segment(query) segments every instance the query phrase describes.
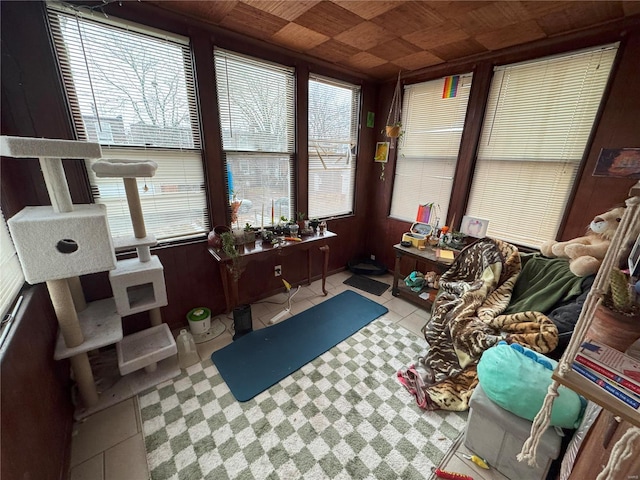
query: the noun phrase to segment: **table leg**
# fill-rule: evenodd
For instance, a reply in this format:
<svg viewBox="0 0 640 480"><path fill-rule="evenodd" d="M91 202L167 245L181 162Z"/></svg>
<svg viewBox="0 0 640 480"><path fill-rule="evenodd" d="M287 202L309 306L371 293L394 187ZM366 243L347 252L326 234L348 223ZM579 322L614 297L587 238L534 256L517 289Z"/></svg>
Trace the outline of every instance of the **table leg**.
<svg viewBox="0 0 640 480"><path fill-rule="evenodd" d="M224 262L219 262L218 264L225 298L226 308L226 313L231 312L232 306L232 301L230 297L231 293L229 287L230 287L229 282L228 270Z"/></svg>
<svg viewBox="0 0 640 480"><path fill-rule="evenodd" d="M323 256L322 277L322 290L325 297L328 293L325 287L326 281L326 277L328 266L329 257L330 249L328 245L324 245L318 249L323 252Z"/></svg>
<svg viewBox="0 0 640 480"><path fill-rule="evenodd" d="M307 249L307 284L310 285L311 283L311 249Z"/></svg>
<svg viewBox="0 0 640 480"><path fill-rule="evenodd" d="M396 257L394 271L394 277L392 291L392 295L397 297L399 293L398 288L398 282L400 274L400 260L401 256L397 251L396 253Z"/></svg>
<svg viewBox="0 0 640 480"><path fill-rule="evenodd" d="M240 268L234 265L227 265L227 270L230 281L230 290L231 304L230 308L228 307L230 311L238 305L239 295L238 286L238 282L242 272Z"/></svg>

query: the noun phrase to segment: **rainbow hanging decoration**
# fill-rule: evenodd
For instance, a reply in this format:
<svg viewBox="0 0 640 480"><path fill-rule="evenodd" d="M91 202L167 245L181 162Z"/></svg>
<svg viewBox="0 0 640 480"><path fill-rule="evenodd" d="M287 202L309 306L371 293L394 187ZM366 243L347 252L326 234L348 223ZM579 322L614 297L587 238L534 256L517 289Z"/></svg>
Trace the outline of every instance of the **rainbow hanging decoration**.
<svg viewBox="0 0 640 480"><path fill-rule="evenodd" d="M443 91L442 98L452 98L456 97L460 76L456 75L457 76L450 76L445 78Z"/></svg>

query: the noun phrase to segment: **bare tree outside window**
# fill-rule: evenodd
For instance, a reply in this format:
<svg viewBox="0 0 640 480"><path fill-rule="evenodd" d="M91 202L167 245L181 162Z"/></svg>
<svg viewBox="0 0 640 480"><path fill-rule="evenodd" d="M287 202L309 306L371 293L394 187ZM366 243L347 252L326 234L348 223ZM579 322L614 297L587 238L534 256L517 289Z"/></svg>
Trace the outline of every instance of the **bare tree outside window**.
<svg viewBox="0 0 640 480"><path fill-rule="evenodd" d="M187 39L153 33L131 25L119 26L114 18L107 23L78 14L68 14L64 7L49 6L49 13L52 35L79 139L98 142L103 146L103 158L155 161L158 165L156 176L137 182L147 227L159 240L204 234L209 231L198 119L190 51ZM96 178L88 161L87 170L94 200L107 206L110 228L114 236L129 235L132 230L124 188L120 179Z"/></svg>
<svg viewBox="0 0 640 480"><path fill-rule="evenodd" d="M309 190L309 216L314 217L326 217L334 215L347 214L353 212L353 197L355 177L355 159L357 139L359 88L349 85L338 85L318 79L311 79L309 83Z"/></svg>
<svg viewBox="0 0 640 480"><path fill-rule="evenodd" d="M230 202L239 200L238 221L241 227L248 223L256 227L265 226L276 223L281 216L289 218L294 214L292 201L294 140L294 81L293 70L220 50L215 50L215 60L220 119L228 178Z"/></svg>

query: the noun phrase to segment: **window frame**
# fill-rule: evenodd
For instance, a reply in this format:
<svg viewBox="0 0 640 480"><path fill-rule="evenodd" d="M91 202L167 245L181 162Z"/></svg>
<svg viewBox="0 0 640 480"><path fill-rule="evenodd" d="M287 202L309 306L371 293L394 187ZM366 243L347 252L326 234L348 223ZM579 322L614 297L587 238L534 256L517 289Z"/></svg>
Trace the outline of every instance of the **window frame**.
<svg viewBox="0 0 640 480"><path fill-rule="evenodd" d="M438 159L441 163L454 161L449 173L451 185L448 197L447 210L438 205L435 210L436 215L431 215L430 222L433 226L442 226L446 224L446 220L451 209L456 188L455 182L460 162L460 154L463 147L463 137L468 126L466 122L470 103L472 99L471 94L475 77L475 72L464 72L405 85L403 93L401 116L402 126L402 136L396 142L396 161L393 178L393 187L389 204L389 217L396 220L413 222L417 217L418 208L419 204L439 203L427 196L416 198L414 208L411 212L408 208L394 207L394 201L399 202L403 201L401 189L408 188L398 181L399 170L404 167L403 163L412 161L419 162L415 167L423 169L427 167L430 160L429 155L412 156L408 160L403 155L403 150L416 149L413 145L405 145L414 134L405 134L407 129L411 130L413 126L408 120L411 108L410 104L412 92L419 92L419 89L430 89L439 96L444 94L443 89L447 79L458 76L460 80L458 86L459 90L467 85L469 89L464 105L457 105L457 113L461 118L441 128L460 128L460 134L455 147L449 148L449 152ZM444 181L439 182L440 188L444 187ZM416 109L421 110L425 108L421 105ZM404 209L407 213L403 215L400 211ZM441 149L447 150L442 143ZM425 179L421 177L423 182L428 178L428 174ZM451 137L447 143L456 138ZM447 168L443 163L442 168ZM455 149L455 155L451 149ZM445 98L441 96L438 100Z"/></svg>
<svg viewBox="0 0 640 480"><path fill-rule="evenodd" d="M81 86L72 69L69 48L76 48L86 56L84 42L77 46L67 43L59 23L60 15L77 22L79 29L82 21L94 28L105 28L100 34L107 35L114 28L123 32L123 38L127 35L141 35L158 45L162 42L181 49L182 60L181 69L176 71L178 86L184 93L185 103L182 108L189 114L189 121L184 126L168 127L157 127L161 143L149 146L145 132L151 124L130 125L139 129L138 133L120 133L120 138L111 142L100 140L100 131L96 140L102 146L103 158L120 157L157 161L160 173L149 179L138 179L138 185L148 230L157 237L159 244L172 244L206 237L210 229L211 215L209 211L208 184L205 166L195 69L191 40L187 37L117 18L108 18L55 3L47 2L47 18L58 69L61 76L66 103L69 109L76 138L82 140L91 140L90 133L100 118L83 115L77 89ZM85 163L87 181L92 200L96 203L103 203L96 194L100 188L113 189L108 183L110 179L97 179L91 169L91 160ZM115 222L114 236L131 236L133 232L131 222L125 219ZM192 187L181 193L179 202L175 197L175 193L165 188L166 182L177 185L188 184ZM171 209L169 218L176 222L168 225L164 207L157 211L156 205L180 205L180 209ZM127 200L123 188L118 188L119 209L123 210ZM107 122L112 138L117 135L108 118L102 115L102 123ZM179 146L164 143L163 138L170 142L179 141ZM157 188L148 189L147 184L159 183ZM183 160L167 156L171 151ZM145 192L151 190L151 198L145 198ZM190 132L187 137L177 130ZM115 212L110 215L124 216Z"/></svg>
<svg viewBox="0 0 640 480"><path fill-rule="evenodd" d="M220 47L215 45L212 57L215 73L215 85L218 101L218 116L220 128L222 166L225 173L224 182L232 226L242 227L246 223L250 223L254 227L271 226L271 217L277 224L280 213L290 219L295 218L297 189L296 180L297 156L296 91L297 73L296 68ZM284 114L280 120L284 122L284 130L280 133L281 138L272 144L265 137L264 132L258 132L252 137L245 135L245 139L255 142L254 146L239 144L240 140L233 141L233 129L245 122L244 129L252 126L242 114L238 103L232 100L234 89L248 88L249 82L232 84L233 75L257 69L252 77L255 83L258 72L265 77L275 77L283 82L284 96L275 95L267 89L259 93L269 95L274 106L281 101L280 108L284 108ZM232 169L236 170L235 175L244 170L247 162L260 161L259 157L276 162L272 165L279 171L281 160L287 159L288 176L285 180L285 196L278 196L278 192L272 192L266 196L262 193L261 201L246 199L240 189L231 188L230 182L234 182ZM254 218L243 216L241 210L244 200L251 200ZM229 134L225 135L225 127L229 124ZM231 164L237 158L237 169ZM256 176L253 180L260 181L263 176ZM282 211L282 205L287 205L287 211ZM264 127L270 126L269 122L265 122ZM232 208L240 202L240 207ZM231 76L228 75L231 66ZM229 143L225 146L227 138Z"/></svg>
<svg viewBox="0 0 640 480"><path fill-rule="evenodd" d="M551 230L547 228L537 240L523 234L515 235L509 233L511 230L492 231L492 224L489 220L489 229L487 235L497 237L528 249L537 249L545 240L553 240L562 229L569 206L581 174L583 170L593 137L593 132L596 127L600 112L606 100L607 91L615 70L616 59L620 51L619 42L615 42L591 46L575 50L565 51L552 55L547 55L493 67L488 83L481 125L477 132L477 143L472 162L473 170L469 175L469 183L464 199L464 215L491 220L486 212L479 209L472 204L474 192L474 185L479 185L482 172L490 167L491 159L482 158L482 143L485 136L488 119L492 118L492 92L491 88L499 79L494 72L510 69L546 64L558 61L569 60L574 57L592 55L596 57L599 53L613 51L613 56L608 61L610 65L593 111L587 133L583 135L584 144L578 154L573 153L571 157L549 163L544 159L534 161L539 165L555 165L562 169L562 165L571 166L573 170L570 181L562 190L565 196L556 202L560 205ZM525 164L527 159L514 159L499 160L511 163L522 162L521 167L526 169ZM518 214L513 214L519 219L523 217L522 211L518 209ZM514 203L514 197L509 197L509 204ZM495 105L505 100L497 98ZM552 197L550 193L543 197ZM597 66L594 71L600 70Z"/></svg>
<svg viewBox="0 0 640 480"><path fill-rule="evenodd" d="M308 93L306 97L307 107L307 202L309 208L309 218L333 218L352 215L355 213L357 167L357 162L360 146L360 138L362 123L362 86L353 83L314 73L310 73L307 80L308 86ZM318 215L311 211L312 181L312 168L313 158L317 156L324 166L324 161L320 155L311 151L312 140L311 115L311 82L313 82L350 91L352 95L350 110L351 122L349 128L349 144L346 162L351 164L348 170L349 174L350 192L349 208L342 211L324 212L324 214ZM320 139L327 143L335 143L336 140ZM330 158L337 155L329 153Z"/></svg>

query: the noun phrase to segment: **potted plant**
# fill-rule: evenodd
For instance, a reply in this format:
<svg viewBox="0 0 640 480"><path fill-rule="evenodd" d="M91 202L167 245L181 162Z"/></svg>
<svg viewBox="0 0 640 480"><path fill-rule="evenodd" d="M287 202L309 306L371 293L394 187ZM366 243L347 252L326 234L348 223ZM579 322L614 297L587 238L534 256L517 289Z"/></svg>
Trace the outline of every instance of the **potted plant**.
<svg viewBox="0 0 640 480"><path fill-rule="evenodd" d="M640 336L640 307L637 302L628 275L615 267L610 270L610 285L608 290L604 295L601 303L595 311L593 319L586 336L606 344L622 352L626 351Z"/></svg>
<svg viewBox="0 0 640 480"><path fill-rule="evenodd" d="M238 267L239 255L238 246L236 245L235 238L232 232L225 232L221 234L222 246L222 250L231 260L231 264L227 264L227 267L234 277L236 281L239 279L240 274L240 270Z"/></svg>
<svg viewBox="0 0 640 480"><path fill-rule="evenodd" d="M236 240L236 236L231 232L225 232L221 235L222 245L222 250L228 257L232 259L234 266L241 252L240 248L242 248L244 244L238 244Z"/></svg>
<svg viewBox="0 0 640 480"><path fill-rule="evenodd" d="M318 218L314 218L310 220L309 224L312 229L313 229L314 233L317 232L318 227L320 223L320 221Z"/></svg>
<svg viewBox="0 0 640 480"><path fill-rule="evenodd" d="M250 223L246 222L244 229L244 243L249 244L254 244L256 239L256 235Z"/></svg>
<svg viewBox="0 0 640 480"><path fill-rule="evenodd" d="M236 246L243 245L245 242L245 233L243 228L234 228L233 227L232 232Z"/></svg>
<svg viewBox="0 0 640 480"><path fill-rule="evenodd" d="M401 129L402 125L401 120L401 76L399 72L394 92L392 99L388 116L386 123L385 132L386 136L390 138L397 138L401 136Z"/></svg>
<svg viewBox="0 0 640 480"><path fill-rule="evenodd" d="M272 244L275 239L275 235L273 231L271 230L265 230L261 233L262 237L262 243L265 244Z"/></svg>
<svg viewBox="0 0 640 480"><path fill-rule="evenodd" d="M305 217L306 217L305 213L301 212L297 212L297 222L296 222L299 228L299 231L302 231L305 227Z"/></svg>
<svg viewBox="0 0 640 480"><path fill-rule="evenodd" d="M387 137L392 138L397 138L401 136L401 132L402 122L398 121L386 126L385 127L385 133Z"/></svg>
<svg viewBox="0 0 640 480"><path fill-rule="evenodd" d="M208 242L209 246L213 247L214 249L219 250L222 248L222 242L221 235L226 232L230 232L230 228L225 225L219 225L214 227L214 229L209 233L208 238Z"/></svg>

